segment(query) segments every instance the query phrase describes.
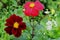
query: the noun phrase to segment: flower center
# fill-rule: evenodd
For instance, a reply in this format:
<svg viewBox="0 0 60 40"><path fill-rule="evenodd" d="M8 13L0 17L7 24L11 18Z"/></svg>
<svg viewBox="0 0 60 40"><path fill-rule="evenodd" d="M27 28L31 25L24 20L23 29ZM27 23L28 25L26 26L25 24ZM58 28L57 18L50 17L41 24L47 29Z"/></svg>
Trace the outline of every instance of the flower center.
<svg viewBox="0 0 60 40"><path fill-rule="evenodd" d="M35 6L34 2L33 4L32 2L29 6L32 8Z"/></svg>
<svg viewBox="0 0 60 40"><path fill-rule="evenodd" d="M18 28L19 27L19 23L17 22L15 22L13 26L14 28Z"/></svg>

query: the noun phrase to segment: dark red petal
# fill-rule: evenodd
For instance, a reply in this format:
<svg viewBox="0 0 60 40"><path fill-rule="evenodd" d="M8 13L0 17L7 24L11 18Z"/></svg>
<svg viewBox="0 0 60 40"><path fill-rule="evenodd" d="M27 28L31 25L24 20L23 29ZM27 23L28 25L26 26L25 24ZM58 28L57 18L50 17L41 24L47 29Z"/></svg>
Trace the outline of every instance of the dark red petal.
<svg viewBox="0 0 60 40"><path fill-rule="evenodd" d="M19 27L23 30L27 29L26 28L26 24L24 22L20 22L20 23Z"/></svg>
<svg viewBox="0 0 60 40"><path fill-rule="evenodd" d="M10 20L11 18L15 23L16 21L16 15L14 14L10 16Z"/></svg>
<svg viewBox="0 0 60 40"><path fill-rule="evenodd" d="M10 36L12 33L12 28L10 27L8 27L4 29Z"/></svg>
<svg viewBox="0 0 60 40"><path fill-rule="evenodd" d="M6 21L6 23L11 24L11 25L15 22L10 18L9 17Z"/></svg>
<svg viewBox="0 0 60 40"><path fill-rule="evenodd" d="M17 15L15 20L18 22L21 22L23 19L20 17L18 16Z"/></svg>
<svg viewBox="0 0 60 40"><path fill-rule="evenodd" d="M13 27L13 25L8 23L4 24L9 27Z"/></svg>
<svg viewBox="0 0 60 40"><path fill-rule="evenodd" d="M20 28L16 29L14 28L12 29L12 33L15 37L19 37L21 34L22 30Z"/></svg>
<svg viewBox="0 0 60 40"><path fill-rule="evenodd" d="M17 16L14 14L10 16L11 17L6 20L6 24L4 25L9 26L13 26L14 22L21 22L23 19L21 17Z"/></svg>
<svg viewBox="0 0 60 40"><path fill-rule="evenodd" d="M23 19L21 17L17 16L14 14L10 16L10 20L11 19L15 22L21 22Z"/></svg>

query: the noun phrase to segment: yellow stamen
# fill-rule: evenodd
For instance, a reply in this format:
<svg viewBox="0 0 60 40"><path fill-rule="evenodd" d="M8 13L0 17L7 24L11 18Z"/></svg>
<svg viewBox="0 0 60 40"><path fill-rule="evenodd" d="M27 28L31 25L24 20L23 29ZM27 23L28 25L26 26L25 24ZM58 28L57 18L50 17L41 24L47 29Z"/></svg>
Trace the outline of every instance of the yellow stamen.
<svg viewBox="0 0 60 40"><path fill-rule="evenodd" d="M35 6L34 2L33 4L32 2L29 6L32 8Z"/></svg>
<svg viewBox="0 0 60 40"><path fill-rule="evenodd" d="M19 27L19 23L17 22L15 22L13 26L14 28L18 28Z"/></svg>

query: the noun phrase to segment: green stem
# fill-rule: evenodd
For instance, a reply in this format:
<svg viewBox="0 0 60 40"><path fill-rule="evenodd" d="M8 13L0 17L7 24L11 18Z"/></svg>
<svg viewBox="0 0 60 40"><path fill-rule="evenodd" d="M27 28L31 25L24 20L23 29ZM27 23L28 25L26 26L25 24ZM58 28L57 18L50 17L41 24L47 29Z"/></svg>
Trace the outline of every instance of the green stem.
<svg viewBox="0 0 60 40"><path fill-rule="evenodd" d="M31 39L29 40L32 40L35 34L34 33L35 28L34 27L34 18L32 18L31 17L30 22L32 29Z"/></svg>

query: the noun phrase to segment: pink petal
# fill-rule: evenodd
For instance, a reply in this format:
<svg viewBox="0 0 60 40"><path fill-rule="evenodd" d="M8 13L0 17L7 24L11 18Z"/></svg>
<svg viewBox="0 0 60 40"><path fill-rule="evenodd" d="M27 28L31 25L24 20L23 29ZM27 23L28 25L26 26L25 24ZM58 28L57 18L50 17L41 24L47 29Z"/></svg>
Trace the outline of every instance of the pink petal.
<svg viewBox="0 0 60 40"><path fill-rule="evenodd" d="M30 8L31 9L26 9L24 13L25 13L26 16L38 16L39 13L38 10L37 10L33 8L32 9Z"/></svg>
<svg viewBox="0 0 60 40"><path fill-rule="evenodd" d="M37 1L35 3L35 9L39 10L43 10L44 8L44 6L41 2Z"/></svg>
<svg viewBox="0 0 60 40"><path fill-rule="evenodd" d="M24 4L24 8L29 8L29 4L32 2L27 2Z"/></svg>
<svg viewBox="0 0 60 40"><path fill-rule="evenodd" d="M24 14L28 16L31 16L32 9L25 9Z"/></svg>
<svg viewBox="0 0 60 40"><path fill-rule="evenodd" d="M39 11L38 11L34 9L32 9L32 10L31 16L35 17L33 16L38 16L39 15Z"/></svg>

